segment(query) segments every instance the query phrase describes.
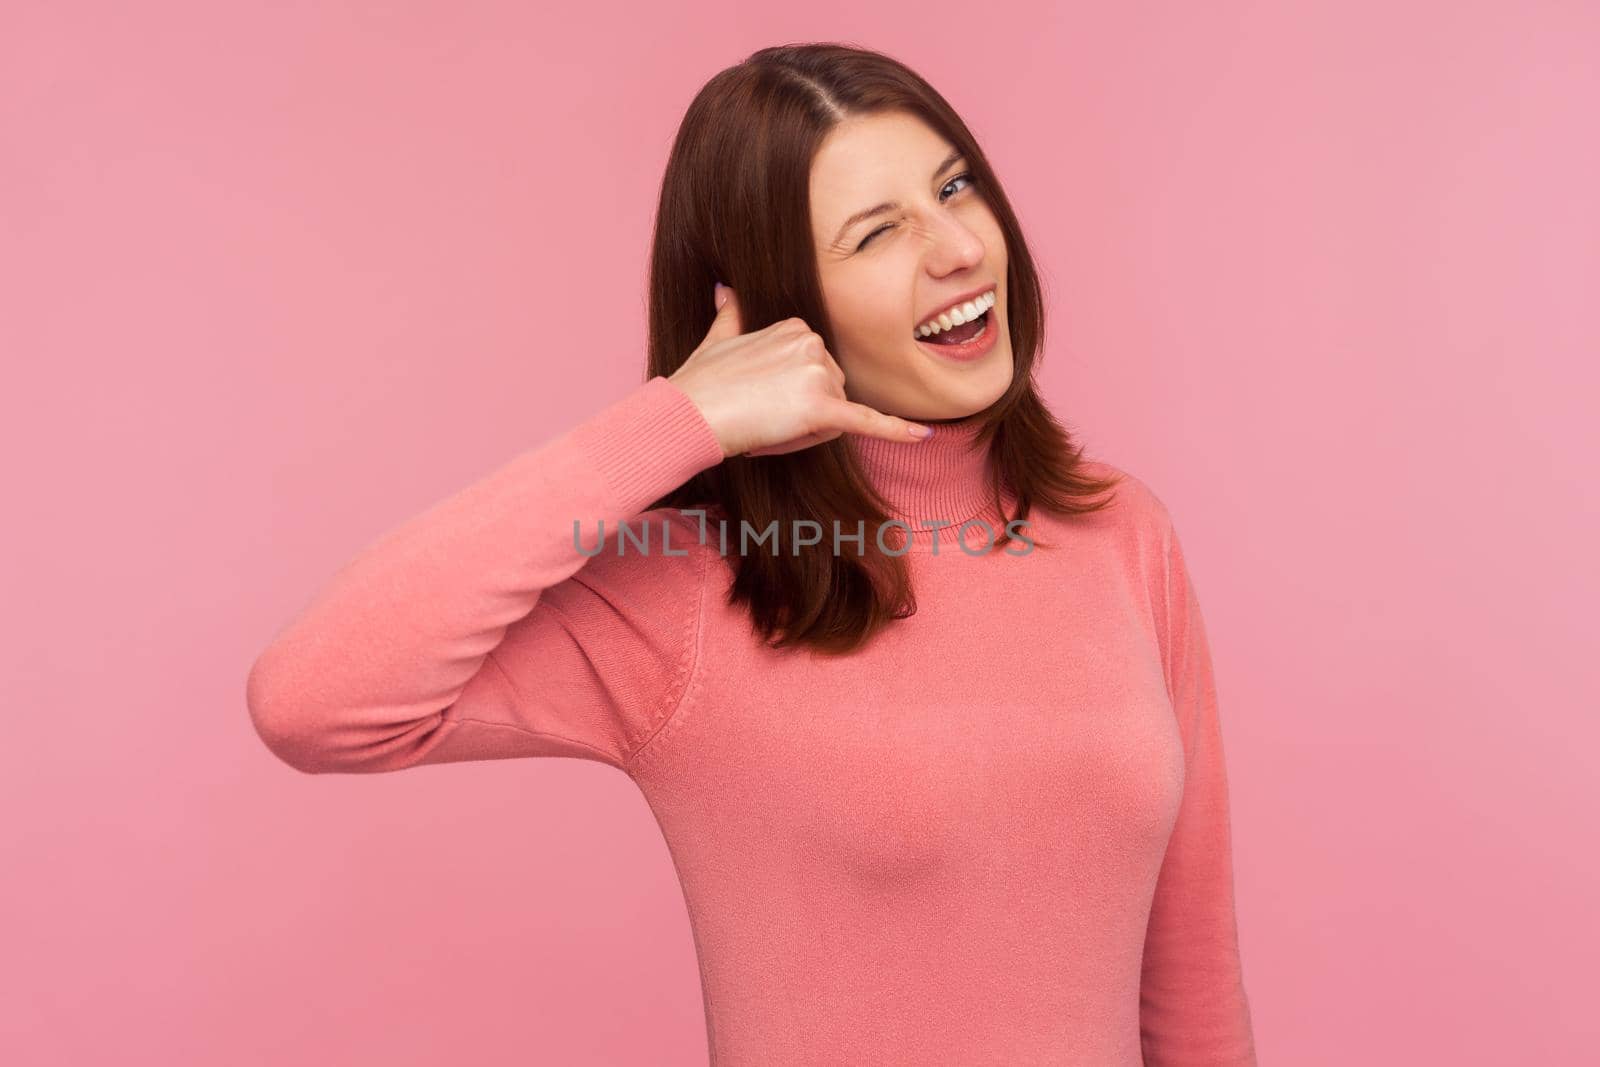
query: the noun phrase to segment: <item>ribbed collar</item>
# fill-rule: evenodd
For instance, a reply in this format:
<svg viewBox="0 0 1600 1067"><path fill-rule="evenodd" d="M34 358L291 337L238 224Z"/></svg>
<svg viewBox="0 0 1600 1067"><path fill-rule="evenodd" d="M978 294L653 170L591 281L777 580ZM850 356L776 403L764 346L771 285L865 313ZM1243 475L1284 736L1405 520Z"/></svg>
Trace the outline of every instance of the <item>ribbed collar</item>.
<svg viewBox="0 0 1600 1067"><path fill-rule="evenodd" d="M1003 520L992 504L987 450L976 446L981 420L976 416L945 423L932 423L933 436L923 441L909 440L902 442L848 432L843 435L853 448L869 480L890 506L890 516L910 525L915 543L931 543L935 530L923 527L923 522L951 523L953 528L939 530L939 544L954 544L955 526L975 517L988 523L996 536L1003 530ZM975 546L982 544L981 530L974 528L968 541ZM1008 507L1012 501L1008 493L1004 498Z"/></svg>

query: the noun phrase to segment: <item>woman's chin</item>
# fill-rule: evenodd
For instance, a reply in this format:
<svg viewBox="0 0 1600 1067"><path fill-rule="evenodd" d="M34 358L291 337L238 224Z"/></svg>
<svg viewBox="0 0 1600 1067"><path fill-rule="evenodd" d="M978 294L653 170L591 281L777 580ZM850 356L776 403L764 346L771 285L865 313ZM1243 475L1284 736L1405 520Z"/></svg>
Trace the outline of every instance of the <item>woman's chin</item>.
<svg viewBox="0 0 1600 1067"><path fill-rule="evenodd" d="M926 351L933 346L925 342L914 342L923 369L918 377L949 384L944 395L956 394L974 401L982 400L979 409L996 399L1010 387L1014 371L1014 361L1009 339L1003 337L985 353L974 359L951 359Z"/></svg>

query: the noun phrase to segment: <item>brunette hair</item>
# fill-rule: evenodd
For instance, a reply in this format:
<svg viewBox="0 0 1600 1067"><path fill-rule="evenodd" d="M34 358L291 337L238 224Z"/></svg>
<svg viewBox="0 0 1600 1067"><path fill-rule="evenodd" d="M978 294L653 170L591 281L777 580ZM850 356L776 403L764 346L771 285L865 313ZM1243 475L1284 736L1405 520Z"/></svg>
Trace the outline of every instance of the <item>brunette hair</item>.
<svg viewBox="0 0 1600 1067"><path fill-rule="evenodd" d="M918 116L963 153L977 189L1001 224L1007 250L1007 319L1015 363L1011 387L981 413L977 446L988 448L996 511L1003 515L1002 484L1016 500L1014 520L1026 518L1034 506L1064 515L1099 511L1114 498L1086 499L1112 489L1119 477L1095 478L1080 468L1082 449L1047 409L1035 390L1032 373L1043 341L1043 293L1016 216L975 137L941 95L908 67L880 52L831 43L766 47L713 77L694 98L678 130L663 177L651 251L647 377L672 375L702 342L716 313L711 297L716 280L734 287L747 333L792 316L802 318L832 351L835 339L822 297L810 215L810 174L814 157L829 130L846 118L899 110ZM916 611L906 560L878 550L870 533L860 555L832 552L830 539L792 551L730 553L735 572L728 603L748 603L753 628L774 648L803 645L828 654L856 650L889 621ZM831 528L877 530L889 517L843 435L800 451L760 457L731 456L653 503L650 508L705 508L708 518L727 521L732 542L746 521L756 532L808 519ZM999 530L994 549L1011 540Z"/></svg>

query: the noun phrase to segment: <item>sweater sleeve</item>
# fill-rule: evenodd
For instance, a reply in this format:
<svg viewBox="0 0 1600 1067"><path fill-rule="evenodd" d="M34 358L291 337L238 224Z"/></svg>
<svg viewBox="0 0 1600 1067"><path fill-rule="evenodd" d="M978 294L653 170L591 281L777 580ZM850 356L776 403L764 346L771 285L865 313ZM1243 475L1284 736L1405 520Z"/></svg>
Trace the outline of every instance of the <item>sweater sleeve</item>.
<svg viewBox="0 0 1600 1067"><path fill-rule="evenodd" d="M347 563L259 654L246 679L246 703L259 738L282 760L305 773L394 771L422 764L535 756L571 756L623 768L670 714L692 668L708 554L693 549L696 524L678 515L666 550L660 542L668 511L646 512L647 551L632 540L619 556L615 523L626 518L637 535L641 509L723 459L721 444L693 401L664 377L654 377L570 430L527 452L381 536ZM596 553L599 523L604 522L604 551Z"/></svg>
<svg viewBox="0 0 1600 1067"><path fill-rule="evenodd" d="M1242 976L1235 912L1228 791L1216 690L1206 630L1177 534L1165 508L1156 500L1162 561L1155 570L1164 576L1153 598L1159 612L1163 667L1183 742L1185 771L1182 801L1158 878L1145 942L1141 989L1141 1035L1145 1063L1151 1067L1252 1067L1256 1062L1250 1010Z"/></svg>

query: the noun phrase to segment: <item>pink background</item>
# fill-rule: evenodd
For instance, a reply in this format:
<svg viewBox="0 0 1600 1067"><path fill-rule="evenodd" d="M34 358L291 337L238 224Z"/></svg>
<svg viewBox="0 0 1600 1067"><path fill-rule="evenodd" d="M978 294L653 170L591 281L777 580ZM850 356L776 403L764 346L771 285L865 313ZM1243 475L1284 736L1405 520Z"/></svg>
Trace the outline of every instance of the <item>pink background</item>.
<svg viewBox="0 0 1600 1067"><path fill-rule="evenodd" d="M372 778L299 776L257 741L242 701L246 669L274 632L355 551L387 528L571 424L639 382L648 230L667 145L691 96L713 73L766 43L837 39L889 50L940 86L993 154L1045 273L1052 315L1042 386L1091 451L1144 477L1175 513L1208 617L1228 736L1243 960L1264 1064L1572 1063L1595 1043L1597 709L1597 376L1600 270L1600 8L1588 3L1318 3L719 6L702 13L613 5L11 2L0 25L0 346L5 351L6 631L0 1058L11 1064L704 1063L705 1043L693 943L668 852L644 800L622 774L574 759L447 766Z"/></svg>

